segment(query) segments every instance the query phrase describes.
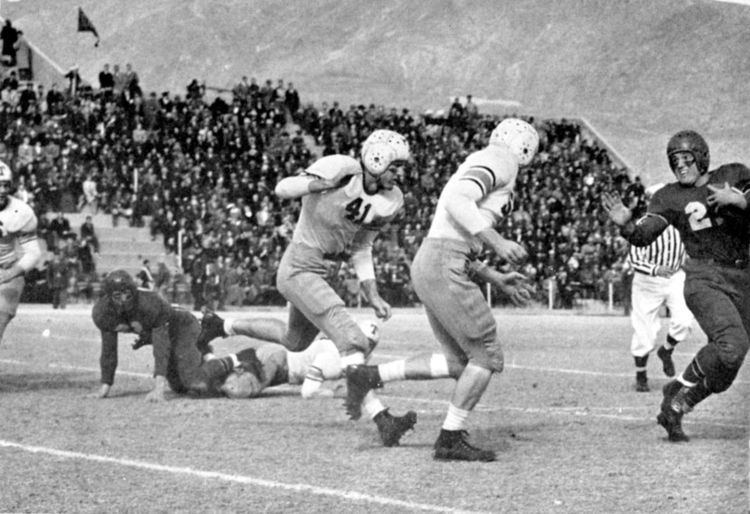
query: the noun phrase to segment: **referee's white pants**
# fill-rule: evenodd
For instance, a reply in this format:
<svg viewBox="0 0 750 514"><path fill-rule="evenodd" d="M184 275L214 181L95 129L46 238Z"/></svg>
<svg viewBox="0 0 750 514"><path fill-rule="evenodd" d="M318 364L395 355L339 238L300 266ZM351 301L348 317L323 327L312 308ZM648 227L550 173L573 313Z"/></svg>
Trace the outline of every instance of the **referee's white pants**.
<svg viewBox="0 0 750 514"><path fill-rule="evenodd" d="M686 304L683 293L685 278L685 272L680 270L669 278L651 276L636 272L633 277L631 321L634 331L631 342L631 351L634 357L643 357L655 348L657 335L661 327L659 312L661 306L665 305L669 308L670 314L668 333L676 342L681 342L687 337L694 317Z"/></svg>

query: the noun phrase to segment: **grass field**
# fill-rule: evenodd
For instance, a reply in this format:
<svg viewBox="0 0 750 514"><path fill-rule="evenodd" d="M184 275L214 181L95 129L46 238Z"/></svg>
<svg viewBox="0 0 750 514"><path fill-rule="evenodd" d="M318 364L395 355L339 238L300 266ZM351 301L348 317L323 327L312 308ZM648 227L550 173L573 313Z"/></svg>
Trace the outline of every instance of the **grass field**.
<svg viewBox="0 0 750 514"><path fill-rule="evenodd" d="M151 385L152 357L149 348L131 351L132 336L121 337L118 375L109 400L87 398L98 385L99 339L84 306L63 311L23 305L0 346L0 512L381 512L476 512L587 513L640 512L725 513L748 512L748 405L750 374L746 365L730 391L708 399L683 423L691 443L669 444L655 421L664 381L657 358L648 363L652 393L634 393L629 320L621 316L584 316L508 310L496 312L506 351L506 370L494 379L469 424L473 441L500 453L495 463L445 463L432 461L431 448L443 419L451 380L389 383L380 395L397 415L411 408L420 416L416 427L397 448L381 447L373 422L346 420L341 398L303 401L292 387L271 388L262 399L242 400L176 398L159 405L143 400ZM383 340L373 356L376 363L434 347L423 312L399 309L383 329ZM691 338L676 351L675 360L680 371L706 339L696 327ZM281 310L247 312L247 316L285 316ZM215 345L218 354L233 349L221 343ZM353 311L362 320L370 311ZM52 336L41 336L46 327Z"/></svg>

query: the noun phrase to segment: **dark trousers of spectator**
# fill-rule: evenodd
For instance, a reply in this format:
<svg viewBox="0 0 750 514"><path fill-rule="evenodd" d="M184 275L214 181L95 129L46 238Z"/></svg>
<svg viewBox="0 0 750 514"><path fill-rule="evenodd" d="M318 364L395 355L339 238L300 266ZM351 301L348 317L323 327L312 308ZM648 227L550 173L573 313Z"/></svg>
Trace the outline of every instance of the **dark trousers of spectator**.
<svg viewBox="0 0 750 514"><path fill-rule="evenodd" d="M52 304L54 309L65 309L67 304L68 294L66 286L59 288L54 288L51 290L52 294Z"/></svg>

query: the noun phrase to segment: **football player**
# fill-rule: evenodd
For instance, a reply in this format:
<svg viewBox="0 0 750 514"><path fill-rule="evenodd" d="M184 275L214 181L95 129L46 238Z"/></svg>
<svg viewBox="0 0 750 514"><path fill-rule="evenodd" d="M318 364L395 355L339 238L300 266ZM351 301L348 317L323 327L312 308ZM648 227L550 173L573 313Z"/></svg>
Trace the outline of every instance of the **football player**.
<svg viewBox="0 0 750 514"><path fill-rule="evenodd" d="M41 257L41 251L36 234L37 218L30 206L21 200L11 195L13 187L13 176L10 167L0 160L0 342L6 328L16 314L24 286L24 274L34 268L38 263Z"/></svg>
<svg viewBox="0 0 750 514"><path fill-rule="evenodd" d="M300 394L304 399L333 397L334 391L321 387L325 380L336 380L343 377L341 357L335 345L331 340L323 338L316 339L304 351L294 352L277 343L255 341L248 336L245 327L251 327L249 332L255 332L254 326L257 320L226 319L225 323L228 329L226 333L230 334L225 341L235 341L246 347L253 348L260 363L259 370L248 372L245 368L231 372L220 389L228 398L251 398L259 395L265 388L282 384L301 385ZM368 340L369 348L367 358L379 341L380 331L378 324L368 320L360 325Z"/></svg>
<svg viewBox="0 0 750 514"><path fill-rule="evenodd" d="M196 317L188 311L172 306L156 292L138 289L132 276L124 270L116 270L107 274L102 285L102 295L95 303L92 312L93 321L101 333L101 353L100 358L101 386L95 397L108 398L118 363L118 333L134 333L139 335L133 349L149 344L153 347L155 383L153 388L145 398L149 401L160 401L166 399L167 385L176 393L189 393L200 396L213 395L231 371L241 366L251 368L258 364L253 350L249 349L218 359L203 361L202 352L196 344L202 327Z"/></svg>
<svg viewBox="0 0 750 514"><path fill-rule="evenodd" d="M750 270L748 266L748 244L750 240L750 218L747 213L750 194L750 169L739 163L726 164L709 171L710 150L704 138L693 130L684 130L673 135L668 142L666 153L670 167L677 181L660 188L650 200L647 214L634 222L630 211L616 194L603 194L602 203L614 223L620 226L622 235L633 245L645 246L652 242L671 224L680 232L688 257L684 267L686 275L684 290L685 301L708 338L707 344L700 349L682 373L663 387L663 398L657 421L666 431L669 440L675 442L689 440L681 426L682 417L708 396L726 391L735 379L750 345Z"/></svg>
<svg viewBox="0 0 750 514"><path fill-rule="evenodd" d="M277 288L290 304L287 329L282 345L293 351L305 350L320 331L332 340L341 354L345 364L363 363L368 346L368 339L345 308L345 303L325 279L330 262L351 261L366 297L378 318L386 321L391 315L391 306L378 294L372 258L372 244L381 228L394 219L403 206L403 195L395 182L396 166L410 159L409 145L404 136L389 130L379 130L372 133L363 144L359 159L343 155L331 155L320 158L299 175L285 178L276 185L275 192L282 199L301 199L301 211L290 243L283 254L277 273ZM412 428L416 421L416 413L410 412L402 417L393 417L372 393L365 398L365 409L377 425L381 435L387 431L388 446L396 445L401 435Z"/></svg>
<svg viewBox="0 0 750 514"><path fill-rule="evenodd" d="M457 380L444 423L434 446L434 458L440 460L493 461L496 457L494 451L479 449L468 442L465 427L468 416L486 389L493 374L503 370L503 350L496 331L496 322L479 285L472 280L472 276L493 284L519 305L530 300L532 289L523 275L517 272L501 273L474 258L484 245L499 257L513 264L519 264L527 257L526 251L520 244L502 237L493 227L511 209L512 193L520 166L529 164L537 150L539 139L537 132L531 125L519 119L510 118L502 121L493 131L487 147L469 155L449 180L441 193L431 226L414 259L411 270L414 288L425 309L430 324L441 348L441 352L424 354L376 366L354 365L347 368L347 411L350 416L358 417L362 398L387 381L453 378Z"/></svg>

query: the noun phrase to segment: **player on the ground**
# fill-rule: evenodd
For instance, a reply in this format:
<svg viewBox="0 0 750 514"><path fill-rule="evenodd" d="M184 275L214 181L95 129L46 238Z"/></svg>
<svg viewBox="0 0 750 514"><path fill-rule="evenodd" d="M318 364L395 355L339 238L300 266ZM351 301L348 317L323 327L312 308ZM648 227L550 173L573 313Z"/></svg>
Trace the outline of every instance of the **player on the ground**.
<svg viewBox="0 0 750 514"><path fill-rule="evenodd" d="M327 398L335 396L333 390L322 387L324 381L337 380L343 377L343 369L339 352L332 340L323 338L315 339L304 351L294 352L277 343L256 341L248 337L246 327L250 327L249 332L253 333L256 319L227 319L225 324L229 327L226 343L237 343L247 348L253 348L260 364L256 370L239 369L231 372L219 389L230 398L251 398L257 396L266 388L282 384L301 385L300 392L303 398ZM380 335L379 325L368 320L360 325L369 342L370 352L377 345Z"/></svg>
<svg viewBox="0 0 750 514"><path fill-rule="evenodd" d="M613 222L620 226L622 235L636 246L648 245L671 224L679 230L689 258L684 265L686 276L684 292L686 302L708 338L707 344L701 348L678 378L666 384L663 389L663 399L657 421L667 432L669 440L676 442L689 440L681 426L682 417L708 396L726 391L734 381L750 346L750 270L748 266L748 245L750 241L748 202L750 195L750 170L745 165L737 163L723 165L714 170L709 170L709 148L703 137L695 131L685 130L674 134L667 144L667 155L670 167L677 180L656 192L650 202L645 216L633 222L631 213L618 196L605 194L602 203Z"/></svg>
<svg viewBox="0 0 750 514"><path fill-rule="evenodd" d="M9 323L15 317L24 286L24 274L34 268L38 263L41 257L41 251L36 234L37 224L37 218L30 206L21 200L11 195L13 184L13 175L8 165L0 160L0 342Z"/></svg>
<svg viewBox="0 0 750 514"><path fill-rule="evenodd" d="M512 209L512 194L519 168L529 163L537 151L539 139L536 129L522 120L510 118L503 121L492 131L488 147L469 155L450 179L441 193L431 226L415 257L411 270L415 291L425 308L428 320L441 347L441 353L424 354L378 366L352 366L347 369L347 412L354 417L358 416L362 399L385 382L396 380L420 380L452 377L457 380L443 425L434 447L434 457L439 460L491 461L496 459L495 451L476 448L467 441L466 419L484 393L493 374L503 370L503 352L496 328L496 322L480 288L472 279L472 275L491 283L521 305L530 299L531 289L523 275L516 272L500 273L475 258L484 245L506 261L517 265L527 257L526 251L520 244L504 238L492 227Z"/></svg>
<svg viewBox="0 0 750 514"><path fill-rule="evenodd" d="M244 350L219 359L212 359L204 362L202 352L196 344L202 327L193 314L180 308L173 307L156 292L138 289L132 276L123 270L115 270L106 275L102 285L102 295L94 305L92 312L93 321L101 332L102 344L100 360L101 376L101 388L95 395L102 398L108 397L113 383L118 361L118 333L136 333L139 337L133 348L149 344L153 346L155 380L153 389L147 395L147 401L158 401L166 399L167 383L175 393L189 393L200 396L214 394L230 372L239 366L252 367L258 362L252 349Z"/></svg>
<svg viewBox="0 0 750 514"><path fill-rule="evenodd" d="M394 219L403 206L403 194L395 183L395 167L410 158L409 146L404 136L389 130L376 130L363 143L360 160L344 155L330 155L317 160L300 175L285 178L276 185L275 192L280 198L289 199L302 198L301 212L290 243L283 254L277 274L277 289L290 303L287 331L282 344L292 351L303 351L321 331L332 340L341 354L345 365L364 362L369 343L366 336L345 308L345 303L325 279L328 262L350 260L360 281L362 290L378 318L385 320L391 317L391 306L378 294L372 257L372 244L380 229ZM416 424L416 413L410 411L403 417L392 416L373 393L365 398L365 409L376 424L387 446L397 445L400 437Z"/></svg>

